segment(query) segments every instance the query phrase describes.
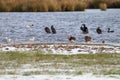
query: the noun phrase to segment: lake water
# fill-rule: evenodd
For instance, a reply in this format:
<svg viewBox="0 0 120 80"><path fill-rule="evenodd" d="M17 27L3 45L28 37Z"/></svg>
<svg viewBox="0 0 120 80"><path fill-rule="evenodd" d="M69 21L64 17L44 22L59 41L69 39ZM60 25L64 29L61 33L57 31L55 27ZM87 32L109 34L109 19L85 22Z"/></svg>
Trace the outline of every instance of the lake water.
<svg viewBox="0 0 120 80"><path fill-rule="evenodd" d="M101 11L98 9L90 10L90 9L83 12L1 12L0 15L0 42L3 43L5 38L7 37L11 39L12 40L16 40L16 42L23 43L29 42L29 39L33 37L35 37L35 43L40 43L44 42L53 43L69 42L67 38L68 35L71 35L77 38L77 43L85 43L84 38L85 35L89 35L93 38L93 42L96 43L100 43L104 40L107 43L120 44L120 9L109 9L106 11ZM55 29L56 27L57 34L47 34L44 30L45 27L51 27L51 25L54 25ZM81 30L80 31L80 26L84 23L85 23L89 30L89 34L83 34ZM96 32L96 28L100 26L103 31L103 33L101 34L97 34ZM111 30L114 30L114 33L107 33L107 28L111 28ZM31 25L31 24L35 25L30 28L26 27L27 25Z"/></svg>

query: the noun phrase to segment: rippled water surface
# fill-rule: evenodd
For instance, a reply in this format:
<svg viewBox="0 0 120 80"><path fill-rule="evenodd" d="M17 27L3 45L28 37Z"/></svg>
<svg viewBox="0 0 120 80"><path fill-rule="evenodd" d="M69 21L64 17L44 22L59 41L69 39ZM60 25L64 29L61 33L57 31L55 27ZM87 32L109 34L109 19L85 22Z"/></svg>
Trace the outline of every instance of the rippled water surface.
<svg viewBox="0 0 120 80"><path fill-rule="evenodd" d="M72 35L76 37L77 41L77 43L83 43L85 42L84 39L85 34L81 34L83 33L82 32L80 29L81 24L84 23L85 23L89 30L89 34L87 34L85 35L89 35L93 38L93 42L97 43L99 42L100 44L103 40L107 43L109 43L120 44L120 9L109 9L106 11L95 10L97 9L93 10L87 10L83 12L1 12L0 15L0 42L2 43L6 37L10 38L12 40L16 40L16 42L24 43L29 41L30 38L35 37L35 43L49 42L50 43L64 42L68 42L67 36L70 35ZM52 25L54 25L55 29L56 27L57 34L47 34L44 30L45 26L49 27ZM103 33L101 34L97 34L96 32L96 28L100 26L103 31ZM114 33L107 33L107 29L108 27L112 29L110 30L114 30ZM25 26L30 25L32 24L34 25L30 28L29 28Z"/></svg>

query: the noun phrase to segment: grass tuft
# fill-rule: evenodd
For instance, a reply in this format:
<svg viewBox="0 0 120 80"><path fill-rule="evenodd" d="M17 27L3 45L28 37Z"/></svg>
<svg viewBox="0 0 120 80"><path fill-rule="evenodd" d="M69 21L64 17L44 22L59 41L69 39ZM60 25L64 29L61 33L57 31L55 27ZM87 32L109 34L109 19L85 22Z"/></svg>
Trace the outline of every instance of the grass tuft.
<svg viewBox="0 0 120 80"><path fill-rule="evenodd" d="M106 75L120 75L120 70L111 70L107 71L103 71L103 74Z"/></svg>
<svg viewBox="0 0 120 80"><path fill-rule="evenodd" d="M82 71L78 71L77 74L78 75L82 75Z"/></svg>

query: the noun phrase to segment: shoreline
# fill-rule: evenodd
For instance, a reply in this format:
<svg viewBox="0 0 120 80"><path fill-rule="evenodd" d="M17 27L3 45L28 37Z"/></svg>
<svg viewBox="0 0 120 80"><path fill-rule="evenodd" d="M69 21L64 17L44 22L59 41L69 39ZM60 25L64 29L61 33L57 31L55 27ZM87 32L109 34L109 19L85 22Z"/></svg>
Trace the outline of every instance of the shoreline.
<svg viewBox="0 0 120 80"><path fill-rule="evenodd" d="M89 44L85 43L87 44L80 44L74 43L76 44L72 43L23 43L25 44L20 44L6 45L8 44L1 45L0 50L1 51L29 51L40 50L44 52L46 55L46 53L48 54L52 53L50 54L88 54L93 53L91 54L100 53L120 53L120 46L118 46L110 44L93 43Z"/></svg>

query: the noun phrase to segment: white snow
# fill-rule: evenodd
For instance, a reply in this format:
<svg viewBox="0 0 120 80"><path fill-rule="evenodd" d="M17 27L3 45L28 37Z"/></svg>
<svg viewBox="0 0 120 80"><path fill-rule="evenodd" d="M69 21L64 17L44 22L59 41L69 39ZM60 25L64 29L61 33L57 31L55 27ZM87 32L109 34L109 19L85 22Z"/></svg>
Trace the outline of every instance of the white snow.
<svg viewBox="0 0 120 80"><path fill-rule="evenodd" d="M89 74L85 74L83 75L33 75L29 76L15 75L0 75L0 80L120 80L120 76L113 76L109 77L111 76L96 75Z"/></svg>
<svg viewBox="0 0 120 80"><path fill-rule="evenodd" d="M28 51L32 49L30 48L18 48L11 46L10 47L8 46L4 47L3 46L0 50L3 51Z"/></svg>
<svg viewBox="0 0 120 80"><path fill-rule="evenodd" d="M17 49L14 47L4 47L0 50L5 51L15 51Z"/></svg>

